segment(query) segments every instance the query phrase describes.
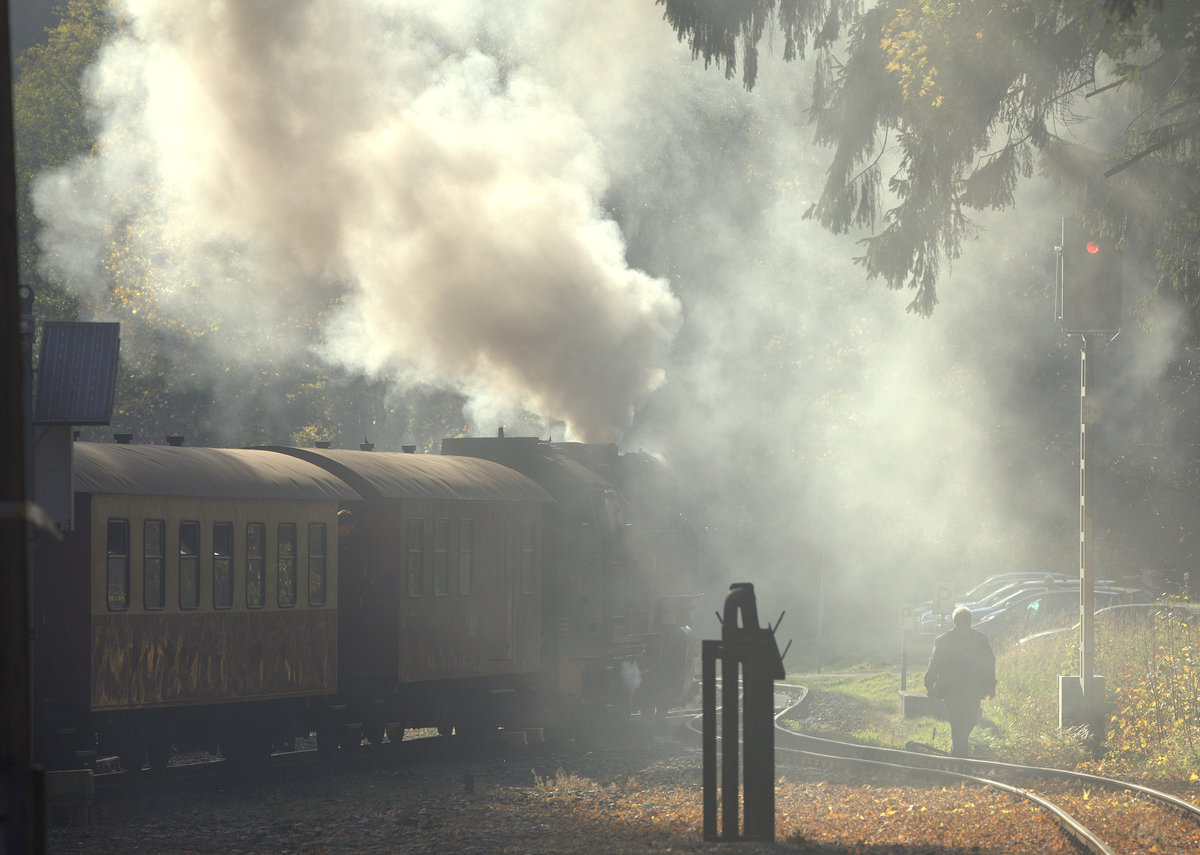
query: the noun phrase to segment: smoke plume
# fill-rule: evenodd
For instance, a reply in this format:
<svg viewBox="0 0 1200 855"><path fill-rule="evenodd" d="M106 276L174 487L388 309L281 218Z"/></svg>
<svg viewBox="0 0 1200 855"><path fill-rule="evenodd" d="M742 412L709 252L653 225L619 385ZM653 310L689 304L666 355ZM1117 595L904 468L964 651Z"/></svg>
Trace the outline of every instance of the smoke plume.
<svg viewBox="0 0 1200 855"><path fill-rule="evenodd" d="M599 143L569 102L540 76L479 51L471 34L419 15L402 3L279 2L182 4L157 0L127 0L123 33L108 45L89 80L101 134L97 153L40 182L36 197L52 272L81 289L102 290L111 245L120 242L131 256L157 260L147 276L168 313L220 310L220 327L247 330L247 320L287 312L307 321L340 288L341 307L306 344L350 370L460 389L481 409L519 408L564 421L577 438L611 441L630 423L635 405L663 382L665 358L680 321L680 306L665 280L629 267L620 227L600 207L609 180Z"/></svg>
<svg viewBox="0 0 1200 855"><path fill-rule="evenodd" d="M896 603L928 599L936 582L964 589L990 573L1017 570L1076 572L1078 559L1079 348L1053 322L1055 247L1067 205L1054 187L1034 181L1023 190L1016 209L982 215L983 232L939 283L940 306L928 321L903 312L911 297L863 280L852 236L836 239L802 216L821 193L828 151L813 146L806 118L812 67L764 51L754 93L693 61L651 0L574 3L551 0L180 2L124 0L124 26L86 80L100 141L95 153L39 180L36 202L53 273L83 294L100 294L127 280L145 284L142 302L162 322L203 323L208 351L235 354L241 371L315 355L348 371L372 374L400 387L445 388L467 395L475 432L490 432L516 411L567 422L572 437L663 451L679 470L692 518L704 533L710 573L696 585L716 599L696 612L710 617L730 581L749 581L790 616L783 637L865 625L892 640ZM1157 441L1159 460L1188 457L1172 438L1145 433L1151 390L1177 352L1167 306L1153 333L1131 327L1095 356L1096 390L1106 401L1097 452L1096 524L1121 517L1102 478L1112 461ZM1150 537L1136 553L1099 552L1098 574L1113 579L1163 559ZM292 334L263 337L264 318L285 322Z"/></svg>

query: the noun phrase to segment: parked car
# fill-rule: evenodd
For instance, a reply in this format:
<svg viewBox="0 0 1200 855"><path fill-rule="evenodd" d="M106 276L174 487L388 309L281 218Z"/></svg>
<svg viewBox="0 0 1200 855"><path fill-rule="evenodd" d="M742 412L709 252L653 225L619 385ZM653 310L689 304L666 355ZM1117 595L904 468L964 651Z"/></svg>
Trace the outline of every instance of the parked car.
<svg viewBox="0 0 1200 855"><path fill-rule="evenodd" d="M1200 620L1200 606L1188 604L1181 605L1161 602L1134 602L1112 605L1099 609L1095 613L1096 625L1105 631L1139 622L1145 624L1151 622L1157 614L1167 613L1191 621ZM1072 625L1038 631L1020 638L1018 643L1024 645L1043 638L1070 633L1078 633L1081 625L1076 620Z"/></svg>
<svg viewBox="0 0 1200 855"><path fill-rule="evenodd" d="M955 607L964 604L977 604L1001 590L1016 584L1036 585L1051 580L1056 584L1077 581L1078 576L1058 573L1034 572L1013 572L989 576L975 585L960 596L956 598ZM913 607L918 619L924 615L932 613L933 605L932 601L926 601Z"/></svg>
<svg viewBox="0 0 1200 855"><path fill-rule="evenodd" d="M1006 637L1022 637L1040 631L1069 626L1077 622L1080 611L1080 593L1078 584L1057 589L1028 593L1008 600L1003 608L995 609L974 623L974 628L994 639ZM1141 594L1135 589L1097 586L1094 591L1094 605L1097 612L1113 606L1134 602Z"/></svg>
<svg viewBox="0 0 1200 855"><path fill-rule="evenodd" d="M1014 598L1061 588L1078 590L1078 580L1061 574L1042 574L1038 577L1008 581L978 600L965 599L955 603L955 608L965 605L971 610L974 623L1000 609L1006 608ZM947 616L927 612L918 617L918 632L922 634L937 634L951 626Z"/></svg>

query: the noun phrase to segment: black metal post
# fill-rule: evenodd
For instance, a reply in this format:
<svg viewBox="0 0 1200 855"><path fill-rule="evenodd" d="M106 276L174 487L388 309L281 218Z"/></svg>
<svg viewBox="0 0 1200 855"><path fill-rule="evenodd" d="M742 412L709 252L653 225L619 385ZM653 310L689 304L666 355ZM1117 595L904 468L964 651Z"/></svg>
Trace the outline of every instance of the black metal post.
<svg viewBox="0 0 1200 855"><path fill-rule="evenodd" d="M722 660L721 759L721 840L774 840L774 680L784 678L782 661L771 629L759 628L752 584L733 584L726 598L721 642L704 641L702 645L702 699L704 779L704 835L707 840L717 839L715 678L717 657ZM744 827L739 837L739 779L744 777L745 797ZM739 747L745 742L744 769L739 766ZM740 711L744 704L744 725Z"/></svg>
<svg viewBox="0 0 1200 855"><path fill-rule="evenodd" d="M717 811L716 788L717 781L716 750L716 714L715 663L719 652L720 642L705 639L702 643L702 744L703 766L703 838L712 842L717 839Z"/></svg>
<svg viewBox="0 0 1200 855"><path fill-rule="evenodd" d="M29 502L27 469L26 384L24 376L16 214L16 185L12 106L12 67L8 0L0 0L0 297L0 407L5 441L0 448L0 652L0 804L0 852L16 855L44 852L44 831L41 776L32 766L32 711L28 525Z"/></svg>
<svg viewBox="0 0 1200 855"><path fill-rule="evenodd" d="M744 835L747 839L774 840L774 682L769 668L770 664L760 656L750 656L744 664L744 722L743 727L745 747L744 764Z"/></svg>
<svg viewBox="0 0 1200 855"><path fill-rule="evenodd" d="M737 840L739 831L739 742L740 738L739 699L740 682L738 657L731 655L723 638L722 649L721 764L721 840ZM726 622L723 636L730 630ZM730 618L727 611L726 621Z"/></svg>

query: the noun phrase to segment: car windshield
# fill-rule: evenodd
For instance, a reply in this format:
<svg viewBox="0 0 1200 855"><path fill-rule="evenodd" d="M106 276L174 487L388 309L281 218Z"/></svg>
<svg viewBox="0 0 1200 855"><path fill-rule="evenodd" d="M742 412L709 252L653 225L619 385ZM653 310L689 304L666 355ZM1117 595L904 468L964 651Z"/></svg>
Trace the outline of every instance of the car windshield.
<svg viewBox="0 0 1200 855"><path fill-rule="evenodd" d="M1069 581L1070 577L1056 573L1014 573L991 576L974 586L962 595L959 602L970 603L979 603L1007 589L1015 589L1014 586L1043 585L1046 579L1051 579L1057 584Z"/></svg>
<svg viewBox="0 0 1200 855"><path fill-rule="evenodd" d="M1011 584L997 591L979 602L979 606L990 607L1005 602L1014 597L1046 590L1045 586L1028 582L1021 582Z"/></svg>
<svg viewBox="0 0 1200 855"><path fill-rule="evenodd" d="M1022 581L1024 577L1006 576L992 576L975 585L962 595L962 601L967 602L977 602L1001 589Z"/></svg>

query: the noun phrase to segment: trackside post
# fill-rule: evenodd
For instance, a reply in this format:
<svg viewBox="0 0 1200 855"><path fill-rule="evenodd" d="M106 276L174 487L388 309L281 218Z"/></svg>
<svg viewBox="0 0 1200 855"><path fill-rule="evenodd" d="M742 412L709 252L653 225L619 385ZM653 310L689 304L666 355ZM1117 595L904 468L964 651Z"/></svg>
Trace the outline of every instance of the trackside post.
<svg viewBox="0 0 1200 855"><path fill-rule="evenodd" d="M704 811L703 830L705 840L774 840L774 681L786 676L772 627L759 628L753 584L735 583L726 596L721 641L702 641L702 702ZM716 687L716 659L722 660L721 753L721 827L719 837L717 828ZM745 782L744 825L739 837L739 777ZM739 776L739 721L745 715L740 734L745 746L744 765Z"/></svg>

